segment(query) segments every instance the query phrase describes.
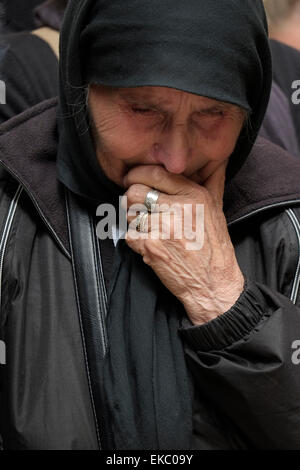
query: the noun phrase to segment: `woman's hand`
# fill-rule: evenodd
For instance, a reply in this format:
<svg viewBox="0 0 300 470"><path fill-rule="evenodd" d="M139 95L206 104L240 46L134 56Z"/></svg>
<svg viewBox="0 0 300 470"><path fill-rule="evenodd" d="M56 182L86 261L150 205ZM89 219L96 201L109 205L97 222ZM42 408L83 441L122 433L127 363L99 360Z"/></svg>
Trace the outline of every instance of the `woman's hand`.
<svg viewBox="0 0 300 470"><path fill-rule="evenodd" d="M147 194L152 188L160 191L158 202L160 213L148 213L148 233L140 233L136 231L136 214L132 215L128 210L129 229L126 235L126 242L133 250L142 255L144 262L152 268L165 286L182 302L191 321L196 325L200 325L215 318L232 307L244 289L244 279L237 262L233 246L228 232L226 220L223 211L223 203L226 163L223 163L201 186L183 176L169 173L161 166L138 166L129 171L124 180L124 184L128 189L126 193L128 209L134 204L143 204ZM203 244L196 244L196 249L188 249L191 245L190 237L183 232L181 238L177 239L179 226L184 227L183 218L184 210L188 212L188 217L192 223L190 230L204 230ZM204 223L200 228L197 216L197 205L204 207ZM175 214L167 208L176 205Z"/></svg>

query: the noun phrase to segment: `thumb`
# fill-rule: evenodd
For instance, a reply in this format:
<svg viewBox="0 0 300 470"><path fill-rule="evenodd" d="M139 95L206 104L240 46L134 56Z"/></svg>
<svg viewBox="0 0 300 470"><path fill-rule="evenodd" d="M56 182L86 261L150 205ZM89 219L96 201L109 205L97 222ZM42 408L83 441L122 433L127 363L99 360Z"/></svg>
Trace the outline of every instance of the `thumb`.
<svg viewBox="0 0 300 470"><path fill-rule="evenodd" d="M211 195L218 204L223 204L223 199L225 186L226 168L229 160L227 160L220 165L216 169L204 182L202 186L206 188Z"/></svg>

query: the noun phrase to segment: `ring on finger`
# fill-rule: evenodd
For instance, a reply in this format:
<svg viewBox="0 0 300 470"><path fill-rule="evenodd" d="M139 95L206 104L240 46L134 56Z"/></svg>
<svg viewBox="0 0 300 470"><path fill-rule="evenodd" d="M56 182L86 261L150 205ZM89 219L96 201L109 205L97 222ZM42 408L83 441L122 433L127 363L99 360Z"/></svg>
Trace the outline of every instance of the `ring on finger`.
<svg viewBox="0 0 300 470"><path fill-rule="evenodd" d="M148 223L147 218L148 220L148 212L143 212L137 216L136 223L136 231L139 232L147 232L148 230L145 230L145 226L148 229L148 225L146 226Z"/></svg>
<svg viewBox="0 0 300 470"><path fill-rule="evenodd" d="M140 214L139 214L136 221L136 231L138 232L142 232L144 233L148 231L148 212L144 212ZM146 225L147 223L147 227ZM146 231L145 229L146 227Z"/></svg>
<svg viewBox="0 0 300 470"><path fill-rule="evenodd" d="M144 204L149 212L155 212L156 205L160 194L160 192L156 190L152 189L147 193L147 194L144 201Z"/></svg>

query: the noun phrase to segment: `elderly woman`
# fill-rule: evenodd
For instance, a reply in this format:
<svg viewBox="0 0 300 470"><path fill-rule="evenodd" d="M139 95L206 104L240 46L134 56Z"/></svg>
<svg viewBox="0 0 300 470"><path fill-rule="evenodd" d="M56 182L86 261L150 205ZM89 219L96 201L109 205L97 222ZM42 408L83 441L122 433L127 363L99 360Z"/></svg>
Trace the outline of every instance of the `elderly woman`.
<svg viewBox="0 0 300 470"><path fill-rule="evenodd" d="M60 98L39 105L2 126L0 148L3 169L1 189L2 240L1 245L1 339L6 343L6 364L0 367L1 401L0 431L5 449L201 449L300 448L300 381L298 352L300 336L299 283L300 210L299 163L278 148L261 140L254 145L268 102L271 83L271 66L264 9L260 0L193 0L186 2L170 0L72 0L67 8L61 41ZM125 239L114 227L110 237L96 237L96 208L113 207L121 214L123 206L144 205L146 210L137 215L128 210ZM204 235L198 246L189 250L190 236L174 237L184 205L190 207L191 227L197 229L197 207L204 208ZM163 216L169 215L170 237L165 237ZM168 214L175 204L179 212Z"/></svg>

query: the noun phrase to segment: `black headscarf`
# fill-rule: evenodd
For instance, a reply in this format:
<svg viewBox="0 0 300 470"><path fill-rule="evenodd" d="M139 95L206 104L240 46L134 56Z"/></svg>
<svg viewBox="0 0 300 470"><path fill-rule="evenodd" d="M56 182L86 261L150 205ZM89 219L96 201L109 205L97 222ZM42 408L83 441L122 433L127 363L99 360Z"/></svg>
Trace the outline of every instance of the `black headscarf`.
<svg viewBox="0 0 300 470"><path fill-rule="evenodd" d="M266 110L271 86L271 62L264 9L261 0L70 0L61 34L60 60L60 92L58 178L72 191L95 200L110 200L123 190L108 179L101 170L95 154L89 129L85 104L86 94L85 84L92 83L119 87L160 86L170 87L238 105L250 112L250 122L243 130L229 162L227 179L236 172L248 156L255 140ZM108 328L109 350L104 367L104 394L108 415L107 423L113 436L113 447L120 449L187 449L191 447L192 423L192 393L190 379L185 363L183 349L178 333L179 322L184 314L183 306L162 285L151 269L122 241L117 247L109 296Z"/></svg>

